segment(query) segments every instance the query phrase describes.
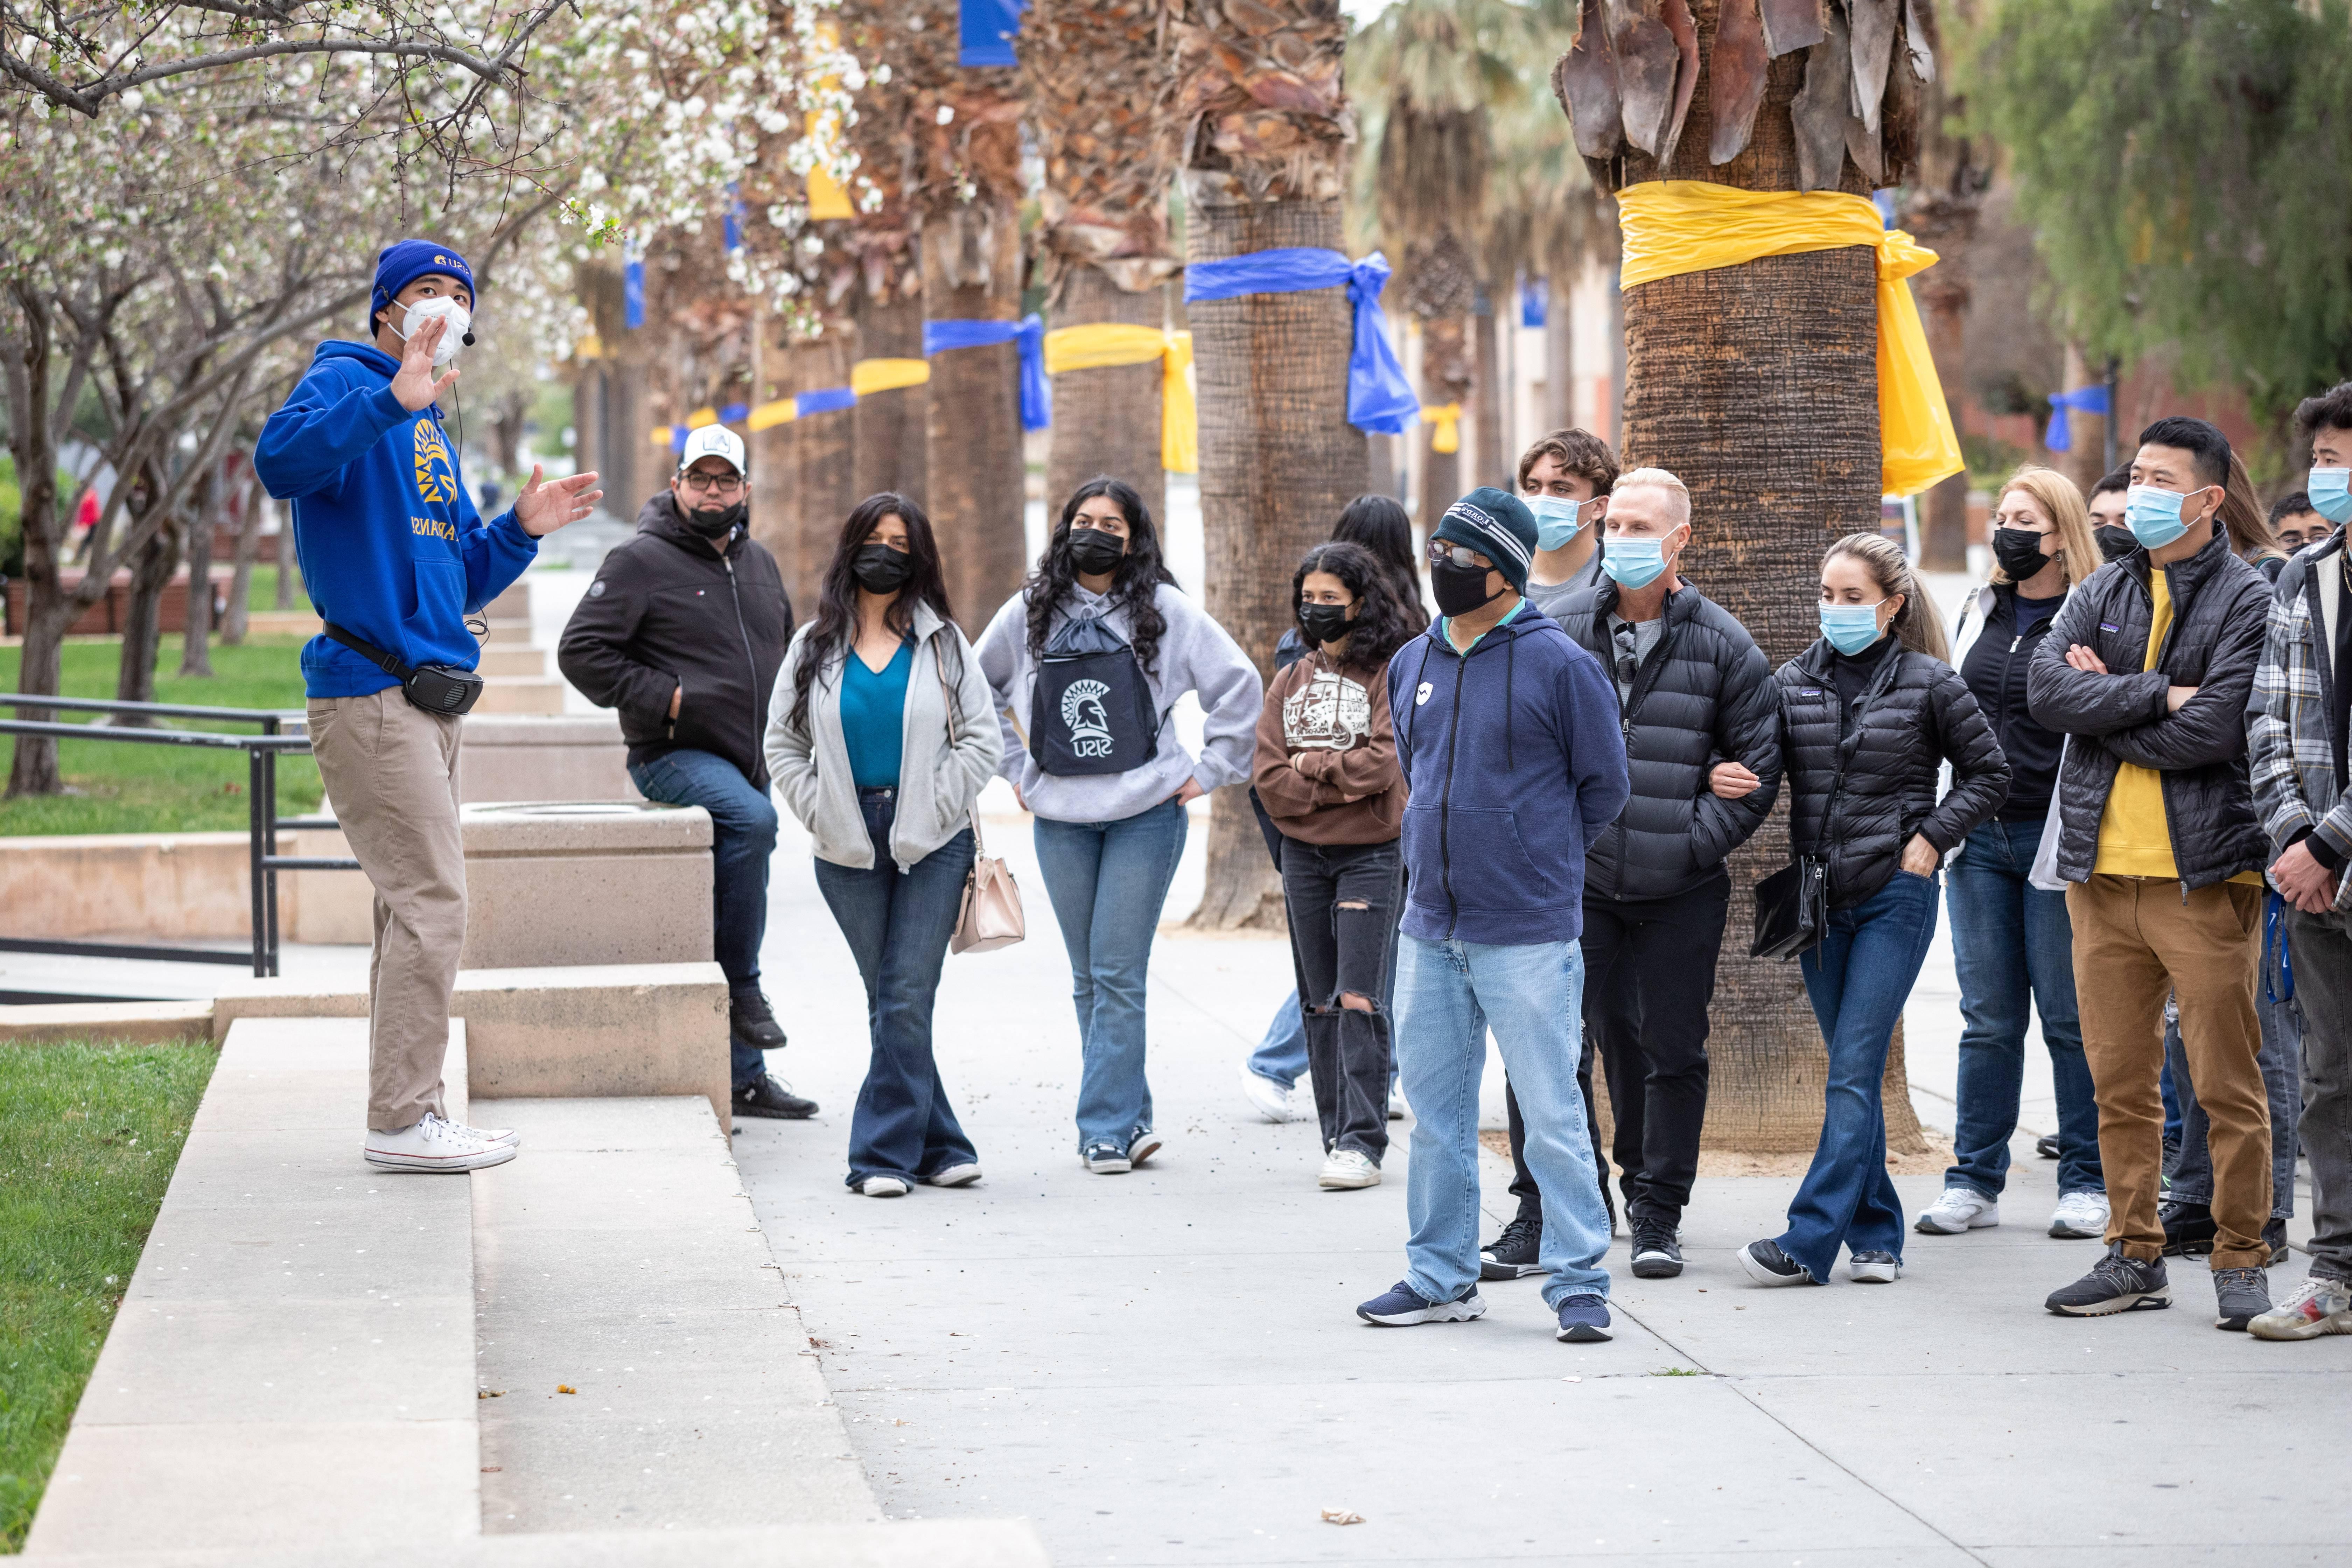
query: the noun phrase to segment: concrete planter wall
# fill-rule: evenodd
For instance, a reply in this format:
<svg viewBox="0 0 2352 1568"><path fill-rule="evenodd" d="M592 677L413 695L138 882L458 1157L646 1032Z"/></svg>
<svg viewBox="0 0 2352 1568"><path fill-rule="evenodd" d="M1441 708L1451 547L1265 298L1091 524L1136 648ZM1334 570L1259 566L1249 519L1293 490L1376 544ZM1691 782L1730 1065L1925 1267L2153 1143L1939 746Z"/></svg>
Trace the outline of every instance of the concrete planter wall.
<svg viewBox="0 0 2352 1568"><path fill-rule="evenodd" d="M712 834L709 815L698 807L676 808L617 803L468 804L462 811L468 894L467 935L461 967L469 969L709 962L712 957Z"/></svg>

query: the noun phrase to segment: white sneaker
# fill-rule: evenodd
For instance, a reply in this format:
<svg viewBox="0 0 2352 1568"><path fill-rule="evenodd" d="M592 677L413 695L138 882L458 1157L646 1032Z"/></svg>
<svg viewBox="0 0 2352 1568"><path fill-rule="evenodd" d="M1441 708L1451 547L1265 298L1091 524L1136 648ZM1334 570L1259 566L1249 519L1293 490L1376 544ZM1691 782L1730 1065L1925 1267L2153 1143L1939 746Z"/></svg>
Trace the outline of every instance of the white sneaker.
<svg viewBox="0 0 2352 1568"><path fill-rule="evenodd" d="M1915 1221L1915 1229L1922 1234L1956 1235L1970 1229L1996 1226L1999 1223L1998 1202L1964 1186L1947 1186L1930 1206Z"/></svg>
<svg viewBox="0 0 2352 1568"><path fill-rule="evenodd" d="M2062 1195L2052 1215L2047 1234L2053 1237L2077 1239L2103 1239L2111 1217L2110 1201L2103 1192L2078 1191Z"/></svg>
<svg viewBox="0 0 2352 1568"><path fill-rule="evenodd" d="M1380 1184L1382 1178L1381 1169L1362 1152L1355 1150L1340 1150L1327 1156L1318 1176L1318 1187L1327 1190L1348 1190L1366 1188Z"/></svg>
<svg viewBox="0 0 2352 1568"><path fill-rule="evenodd" d="M427 1111L414 1126L389 1131L370 1130L363 1143L363 1158L369 1165L389 1170L466 1172L495 1166L514 1159L518 1152L517 1143L490 1142L480 1134Z"/></svg>
<svg viewBox="0 0 2352 1568"><path fill-rule="evenodd" d="M874 1175L865 1179L856 1189L861 1194L870 1197L884 1198L905 1196L910 1190L908 1184L898 1177L888 1175Z"/></svg>
<svg viewBox="0 0 2352 1568"><path fill-rule="evenodd" d="M920 1179L924 1184L944 1188L961 1187L982 1180L982 1168L975 1163L965 1163L950 1166Z"/></svg>
<svg viewBox="0 0 2352 1568"><path fill-rule="evenodd" d="M1272 1123L1285 1123L1291 1120L1290 1103L1291 1090L1273 1080L1255 1072L1244 1062L1238 1068L1244 1094L1254 1110L1264 1120Z"/></svg>
<svg viewBox="0 0 2352 1568"><path fill-rule="evenodd" d="M1387 1119L1392 1121L1402 1120L1408 1114L1408 1107L1399 1085L1392 1081L1389 1093L1387 1104Z"/></svg>
<svg viewBox="0 0 2352 1568"><path fill-rule="evenodd" d="M509 1144L520 1148L519 1133L509 1129L480 1129L460 1122L452 1121L448 1123L455 1131L485 1142Z"/></svg>

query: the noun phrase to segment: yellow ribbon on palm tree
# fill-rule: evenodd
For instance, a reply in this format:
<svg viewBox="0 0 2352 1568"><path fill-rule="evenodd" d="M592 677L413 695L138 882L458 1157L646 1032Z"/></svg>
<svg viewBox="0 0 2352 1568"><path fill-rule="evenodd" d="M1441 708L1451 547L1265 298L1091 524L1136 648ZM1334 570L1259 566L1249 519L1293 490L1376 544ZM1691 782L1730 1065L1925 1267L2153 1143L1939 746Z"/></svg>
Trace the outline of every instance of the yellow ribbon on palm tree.
<svg viewBox="0 0 2352 1568"><path fill-rule="evenodd" d="M1619 192L1622 242L1621 289L1672 276L1742 264L1761 258L1851 247L1870 247L1876 256L1878 326L1876 355L1884 492L1899 496L1914 494L1964 468L1957 436L1906 279L1939 259L1904 231L1887 229L1877 207L1866 198L1843 193L1748 191L1694 180L1639 184Z"/></svg>
<svg viewBox="0 0 2352 1568"><path fill-rule="evenodd" d="M927 384L930 374L928 361L920 358L877 358L857 361L851 368L851 388L857 396L862 397L882 392Z"/></svg>
<svg viewBox="0 0 2352 1568"><path fill-rule="evenodd" d="M1193 355L1192 335L1134 324L1096 323L1055 329L1044 335L1045 369L1049 376L1070 371L1134 365L1159 360L1162 366L1162 468L1171 472L1192 473L1198 471L1198 421L1192 372Z"/></svg>
<svg viewBox="0 0 2352 1568"><path fill-rule="evenodd" d="M1441 455L1453 454L1459 450L1459 423L1463 411L1460 404L1456 402L1441 405L1422 407L1421 421L1436 426L1431 441L1431 451Z"/></svg>

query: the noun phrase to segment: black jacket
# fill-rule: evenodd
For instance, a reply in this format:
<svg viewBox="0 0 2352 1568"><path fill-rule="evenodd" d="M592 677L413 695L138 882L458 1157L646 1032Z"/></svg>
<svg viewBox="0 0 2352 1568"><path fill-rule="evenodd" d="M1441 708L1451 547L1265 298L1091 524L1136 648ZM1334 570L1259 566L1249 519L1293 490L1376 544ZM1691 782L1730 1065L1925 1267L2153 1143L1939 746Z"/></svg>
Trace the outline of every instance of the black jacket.
<svg viewBox="0 0 2352 1568"><path fill-rule="evenodd" d="M1915 833L1946 855L1998 810L2009 787L2010 766L1965 680L1943 661L1895 645L1882 659L1860 699L1851 732L1844 736L1832 665L1837 654L1824 638L1778 670L1782 752L1790 802L1791 852L1819 857L1826 863L1832 908L1858 906L1882 889L1896 873L1905 846ZM1954 787L1937 803L1941 763L1953 763Z"/></svg>
<svg viewBox="0 0 2352 1568"><path fill-rule="evenodd" d="M1640 667L1619 715L1629 763L1631 799L1589 851L1585 897L1625 900L1663 899L1688 891L1719 874L1724 860L1761 826L1777 798L1781 780L1777 696L1768 662L1740 622L1687 584L1665 600L1663 630ZM1569 597L1556 616L1565 632L1612 670L1615 657L1609 620L1621 594L1613 580ZM1716 763L1742 763L1762 781L1759 788L1738 801L1724 800L1710 790L1707 775Z"/></svg>
<svg viewBox="0 0 2352 1568"><path fill-rule="evenodd" d="M735 764L758 788L769 782L763 751L769 700L795 624L777 564L769 550L739 532L727 542L723 557L678 519L669 491L650 498L640 512L636 535L608 552L560 640L557 663L564 678L597 705L617 709L632 766L682 748L709 752ZM667 716L672 692L684 688L677 719Z"/></svg>
<svg viewBox="0 0 2352 1568"><path fill-rule="evenodd" d="M1963 618L1982 614L1975 637L1956 665L1977 698L2012 770L2011 791L1999 815L2001 821L2040 823L2045 820L2063 748L2063 738L2032 717L2028 691L2028 674L2032 659L2056 621L2054 611L2021 635L2017 629L2017 592L2013 584L1990 584L1975 595Z"/></svg>
<svg viewBox="0 0 2352 1568"><path fill-rule="evenodd" d="M2028 668L2032 715L2045 727L2073 736L2059 777L2061 826L2057 868L2066 881L2086 881L2095 865L2101 820L2120 762L2158 770L2175 864L2184 889L2205 887L2269 862L2268 843L2255 816L2249 780L2245 725L2273 595L2260 569L2234 554L2219 528L2194 555L2164 568L2173 613L2154 668L2143 670L2153 615L2149 554L2143 549L2102 567L2071 594ZM2077 643L2093 648L2108 668L2105 675L2077 671L2065 662L2066 648ZM2168 711L2168 688L2177 684L2199 689L2176 714Z"/></svg>

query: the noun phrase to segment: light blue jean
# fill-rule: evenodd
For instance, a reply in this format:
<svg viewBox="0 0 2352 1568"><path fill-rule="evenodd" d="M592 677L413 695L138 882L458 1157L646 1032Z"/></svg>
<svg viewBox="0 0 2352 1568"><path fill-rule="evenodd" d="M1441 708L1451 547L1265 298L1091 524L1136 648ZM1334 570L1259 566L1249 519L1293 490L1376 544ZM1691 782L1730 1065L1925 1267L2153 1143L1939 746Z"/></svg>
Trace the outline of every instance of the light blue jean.
<svg viewBox="0 0 2352 1568"><path fill-rule="evenodd" d="M1580 1053L1583 962L1578 942L1497 945L1401 937L1396 994L1396 1047L1404 1091L1416 1114L1409 1143L1407 1284L1427 1301L1455 1300L1479 1279L1480 1192L1477 1135L1479 1089L1490 1026L1519 1101L1527 1131L1527 1157L1541 1188L1544 1225L1538 1262L1549 1271L1542 1293L1550 1307L1573 1294L1608 1295L1610 1277L1601 1264L1612 1231L1601 1197L1577 1073Z"/></svg>
<svg viewBox="0 0 2352 1568"><path fill-rule="evenodd" d="M1249 1070L1288 1090L1307 1072L1307 1057L1298 994L1295 986L1278 1005L1260 1043L1246 1063Z"/></svg>
<svg viewBox="0 0 2352 1568"><path fill-rule="evenodd" d="M1149 962L1156 928L1187 836L1188 816L1173 799L1112 823L1073 823L1036 817L1032 839L1069 959L1082 1051L1082 1076L1076 1112L1079 1150L1104 1141L1126 1149L1137 1134L1152 1128L1152 1102L1146 1074L1146 995Z"/></svg>

